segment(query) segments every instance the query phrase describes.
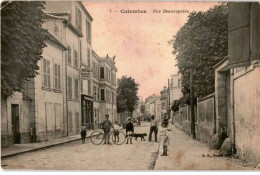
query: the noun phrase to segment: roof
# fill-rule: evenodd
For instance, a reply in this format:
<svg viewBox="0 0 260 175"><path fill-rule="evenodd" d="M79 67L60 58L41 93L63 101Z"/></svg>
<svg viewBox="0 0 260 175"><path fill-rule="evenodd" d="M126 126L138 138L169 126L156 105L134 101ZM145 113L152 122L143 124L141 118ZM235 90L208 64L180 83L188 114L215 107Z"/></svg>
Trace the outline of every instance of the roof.
<svg viewBox="0 0 260 175"><path fill-rule="evenodd" d="M79 3L81 6L86 15L90 18L91 21L93 21L93 19L89 13L86 9L82 2L80 0Z"/></svg>
<svg viewBox="0 0 260 175"><path fill-rule="evenodd" d="M50 33L48 32L46 32L46 39L54 43L62 48L62 49L67 50L67 47L55 37Z"/></svg>

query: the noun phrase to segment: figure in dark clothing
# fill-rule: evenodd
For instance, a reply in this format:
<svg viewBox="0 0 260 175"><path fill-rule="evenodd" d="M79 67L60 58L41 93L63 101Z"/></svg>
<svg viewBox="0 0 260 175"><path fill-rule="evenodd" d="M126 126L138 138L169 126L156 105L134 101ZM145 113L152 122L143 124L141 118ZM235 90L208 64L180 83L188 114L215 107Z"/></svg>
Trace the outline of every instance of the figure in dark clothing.
<svg viewBox="0 0 260 175"><path fill-rule="evenodd" d="M112 125L111 121L109 119L108 121L109 115L107 114L105 115L106 119L107 120L104 120L102 124L102 128L104 131L104 140L105 140L104 144L110 144L109 139L110 129Z"/></svg>
<svg viewBox="0 0 260 175"><path fill-rule="evenodd" d="M149 136L149 141L151 141L152 135L153 131L154 132L155 138L155 142L157 142L157 138L158 128L158 123L157 118L156 120L153 114L151 117L150 131Z"/></svg>
<svg viewBox="0 0 260 175"><path fill-rule="evenodd" d="M84 123L81 127L81 132L80 132L83 145L85 143L85 139L87 134L86 126Z"/></svg>
<svg viewBox="0 0 260 175"><path fill-rule="evenodd" d="M129 117L127 120L126 130L126 134L127 140L126 144L128 144L129 139L130 140L130 144L132 144L132 138L131 134L135 133L134 132L134 126L132 122L132 118Z"/></svg>

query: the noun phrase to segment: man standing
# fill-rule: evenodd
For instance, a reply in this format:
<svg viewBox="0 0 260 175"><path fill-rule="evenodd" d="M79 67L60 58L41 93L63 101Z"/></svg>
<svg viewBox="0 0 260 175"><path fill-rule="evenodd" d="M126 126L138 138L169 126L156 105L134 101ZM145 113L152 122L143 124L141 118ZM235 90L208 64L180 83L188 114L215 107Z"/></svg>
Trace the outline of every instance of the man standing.
<svg viewBox="0 0 260 175"><path fill-rule="evenodd" d="M151 140L152 134L154 131L155 138L155 142L157 142L157 137L158 127L158 123L157 118L156 120L153 114L151 117L150 131L149 136L149 143Z"/></svg>
<svg viewBox="0 0 260 175"><path fill-rule="evenodd" d="M104 131L104 139L105 141L104 143L105 145L107 140L107 144L110 144L109 141L110 128L112 125L111 121L109 119L108 121L109 115L107 114L105 115L106 119L107 120L104 120L102 124L102 128Z"/></svg>

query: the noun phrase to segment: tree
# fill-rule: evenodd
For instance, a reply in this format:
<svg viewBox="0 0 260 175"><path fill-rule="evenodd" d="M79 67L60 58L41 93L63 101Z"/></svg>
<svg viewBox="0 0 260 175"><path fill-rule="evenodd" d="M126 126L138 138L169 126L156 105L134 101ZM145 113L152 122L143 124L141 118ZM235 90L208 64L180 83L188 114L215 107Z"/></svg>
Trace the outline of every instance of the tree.
<svg viewBox="0 0 260 175"><path fill-rule="evenodd" d="M146 105L142 104L140 110L142 114L145 114L145 106Z"/></svg>
<svg viewBox="0 0 260 175"><path fill-rule="evenodd" d="M182 84L183 88L182 90L184 94L190 94L190 78L191 68L193 71L193 81L192 85L194 92L195 97L202 97L214 92L214 70L213 66L228 55L228 10L226 4L221 4L212 8L205 12L194 12L190 13L189 18L187 22L177 33L170 42L173 46L173 54L176 55L177 65L182 76Z"/></svg>
<svg viewBox="0 0 260 175"><path fill-rule="evenodd" d="M1 94L5 97L11 96L14 91L20 91L23 89L23 85L27 78L35 77L39 68L36 63L42 58L41 54L44 47L46 46L44 42L46 38L46 30L42 28L43 18L44 14L43 11L45 2L35 1L12 1L8 2L6 1L2 3L1 18L1 59Z"/></svg>
<svg viewBox="0 0 260 175"><path fill-rule="evenodd" d="M117 98L117 111L119 112L123 112L127 110L132 113L135 109L136 107L136 105L139 99L137 95L138 90L139 88L139 84L135 82L135 80L131 77L124 76L120 79L118 79Z"/></svg>

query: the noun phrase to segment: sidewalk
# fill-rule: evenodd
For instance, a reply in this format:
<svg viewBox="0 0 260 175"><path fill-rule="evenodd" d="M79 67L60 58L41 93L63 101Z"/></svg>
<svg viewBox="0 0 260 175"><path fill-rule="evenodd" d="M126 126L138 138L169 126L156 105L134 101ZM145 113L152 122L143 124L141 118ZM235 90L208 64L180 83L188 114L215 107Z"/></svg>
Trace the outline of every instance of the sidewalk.
<svg viewBox="0 0 260 175"><path fill-rule="evenodd" d="M20 144L16 144L11 147L7 148L1 148L1 158L9 157L24 153L29 152L35 151L51 147L67 143L79 140L81 139L80 133L79 135L70 136L61 138L59 139L55 139L51 141L42 142L34 143ZM87 138L91 136L90 135L95 131L90 131L88 130L87 134Z"/></svg>
<svg viewBox="0 0 260 175"><path fill-rule="evenodd" d="M213 157L213 154L217 154L219 152L215 150L209 150L208 146L196 140L193 140L191 136L188 135L182 131L173 126L172 127L172 131L169 132L170 145L168 145L168 156L160 156L163 151L163 147L161 142L160 144L159 153L154 170L254 170L255 168L254 166L250 165L239 159L235 159L227 157Z"/></svg>

